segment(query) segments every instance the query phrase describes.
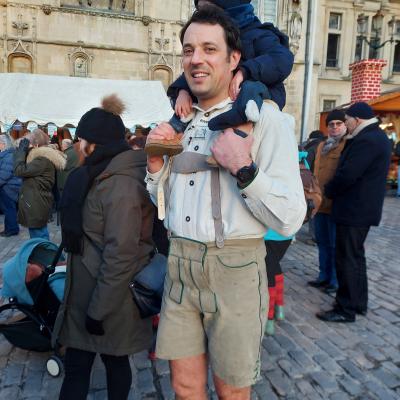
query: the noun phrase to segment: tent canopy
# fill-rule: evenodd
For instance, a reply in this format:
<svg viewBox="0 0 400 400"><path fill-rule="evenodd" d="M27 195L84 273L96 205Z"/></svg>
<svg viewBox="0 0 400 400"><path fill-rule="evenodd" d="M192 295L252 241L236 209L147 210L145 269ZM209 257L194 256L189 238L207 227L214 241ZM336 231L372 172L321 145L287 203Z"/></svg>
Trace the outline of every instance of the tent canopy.
<svg viewBox="0 0 400 400"><path fill-rule="evenodd" d="M16 119L23 122L32 121L42 125L51 122L60 127L68 124L77 125L82 115L91 108L100 106L102 97L114 93L118 95L126 104L126 109L122 117L125 126L129 128L135 125L149 126L150 124L168 120L172 115L172 108L160 81L120 80L99 79L57 76L14 73L0 73L0 123L5 124L12 124Z"/></svg>

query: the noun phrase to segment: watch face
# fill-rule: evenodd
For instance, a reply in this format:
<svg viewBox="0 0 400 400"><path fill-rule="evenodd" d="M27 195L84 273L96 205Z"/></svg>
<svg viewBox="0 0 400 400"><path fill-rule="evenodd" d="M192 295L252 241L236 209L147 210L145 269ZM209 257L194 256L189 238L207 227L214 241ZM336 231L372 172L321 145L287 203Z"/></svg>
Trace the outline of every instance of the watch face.
<svg viewBox="0 0 400 400"><path fill-rule="evenodd" d="M254 178L257 168L254 162L249 166L245 166L238 170L237 174L237 178L240 183L246 183L250 181Z"/></svg>

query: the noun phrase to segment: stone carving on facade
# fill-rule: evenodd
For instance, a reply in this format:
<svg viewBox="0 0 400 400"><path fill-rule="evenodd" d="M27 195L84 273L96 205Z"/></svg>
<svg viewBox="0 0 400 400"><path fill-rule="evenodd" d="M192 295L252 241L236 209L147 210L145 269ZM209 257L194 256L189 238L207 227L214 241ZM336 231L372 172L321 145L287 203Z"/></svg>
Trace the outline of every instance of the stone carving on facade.
<svg viewBox="0 0 400 400"><path fill-rule="evenodd" d="M12 23L12 27L17 31L17 37L21 38L22 37L26 34L25 33L23 33L29 29L29 24L25 22L22 21L22 14L18 14L17 21L13 21Z"/></svg>
<svg viewBox="0 0 400 400"><path fill-rule="evenodd" d="M156 50L153 49L153 38L151 26L149 29L149 79L154 80L160 80L163 84L166 89L172 81L173 75L173 69L169 62L168 58L170 58L166 52L168 51L170 43L170 39L165 37L165 23L161 23L160 32L160 36L155 38L154 42L156 45Z"/></svg>
<svg viewBox="0 0 400 400"><path fill-rule="evenodd" d="M93 56L86 51L82 46L73 49L71 53L68 54L69 61L70 67L70 76L81 77L87 77L90 75Z"/></svg>
<svg viewBox="0 0 400 400"><path fill-rule="evenodd" d="M278 25L281 30L289 36L290 49L295 56L300 46L300 41L302 36L303 23L301 13L301 0L284 0L279 3L278 21Z"/></svg>
<svg viewBox="0 0 400 400"><path fill-rule="evenodd" d="M42 10L45 15L50 15L52 11L52 7L51 6L47 4L43 4L41 7Z"/></svg>

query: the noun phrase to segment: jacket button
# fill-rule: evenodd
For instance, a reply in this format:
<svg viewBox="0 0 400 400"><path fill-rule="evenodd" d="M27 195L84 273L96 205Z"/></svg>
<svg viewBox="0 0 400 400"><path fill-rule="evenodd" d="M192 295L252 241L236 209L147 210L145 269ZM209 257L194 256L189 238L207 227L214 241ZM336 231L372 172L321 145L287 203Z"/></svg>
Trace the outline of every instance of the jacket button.
<svg viewBox="0 0 400 400"><path fill-rule="evenodd" d="M189 182L190 186L193 186L194 185L194 181L192 180Z"/></svg>
<svg viewBox="0 0 400 400"><path fill-rule="evenodd" d="M188 223L190 221L190 217L188 216L185 218Z"/></svg>
<svg viewBox="0 0 400 400"><path fill-rule="evenodd" d="M198 151L199 147L197 144L194 148L195 151Z"/></svg>
<svg viewBox="0 0 400 400"><path fill-rule="evenodd" d="M245 199L247 198L246 194L242 193L241 196L244 200Z"/></svg>
<svg viewBox="0 0 400 400"><path fill-rule="evenodd" d="M206 117L207 117L211 114L208 112L207 112L203 115Z"/></svg>

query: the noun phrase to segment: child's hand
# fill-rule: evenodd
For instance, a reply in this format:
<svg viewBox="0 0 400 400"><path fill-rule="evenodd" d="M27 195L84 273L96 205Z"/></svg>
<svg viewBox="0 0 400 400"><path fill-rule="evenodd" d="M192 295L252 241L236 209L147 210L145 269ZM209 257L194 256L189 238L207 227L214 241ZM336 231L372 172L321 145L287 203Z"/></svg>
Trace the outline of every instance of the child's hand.
<svg viewBox="0 0 400 400"><path fill-rule="evenodd" d="M234 76L230 84L229 89L229 95L232 100L235 101L240 91L240 86L244 79L244 78L243 74L241 70L238 70L236 74Z"/></svg>
<svg viewBox="0 0 400 400"><path fill-rule="evenodd" d="M175 113L181 118L185 117L191 113L192 111L192 99L189 93L185 90L181 89L177 98L175 106Z"/></svg>

